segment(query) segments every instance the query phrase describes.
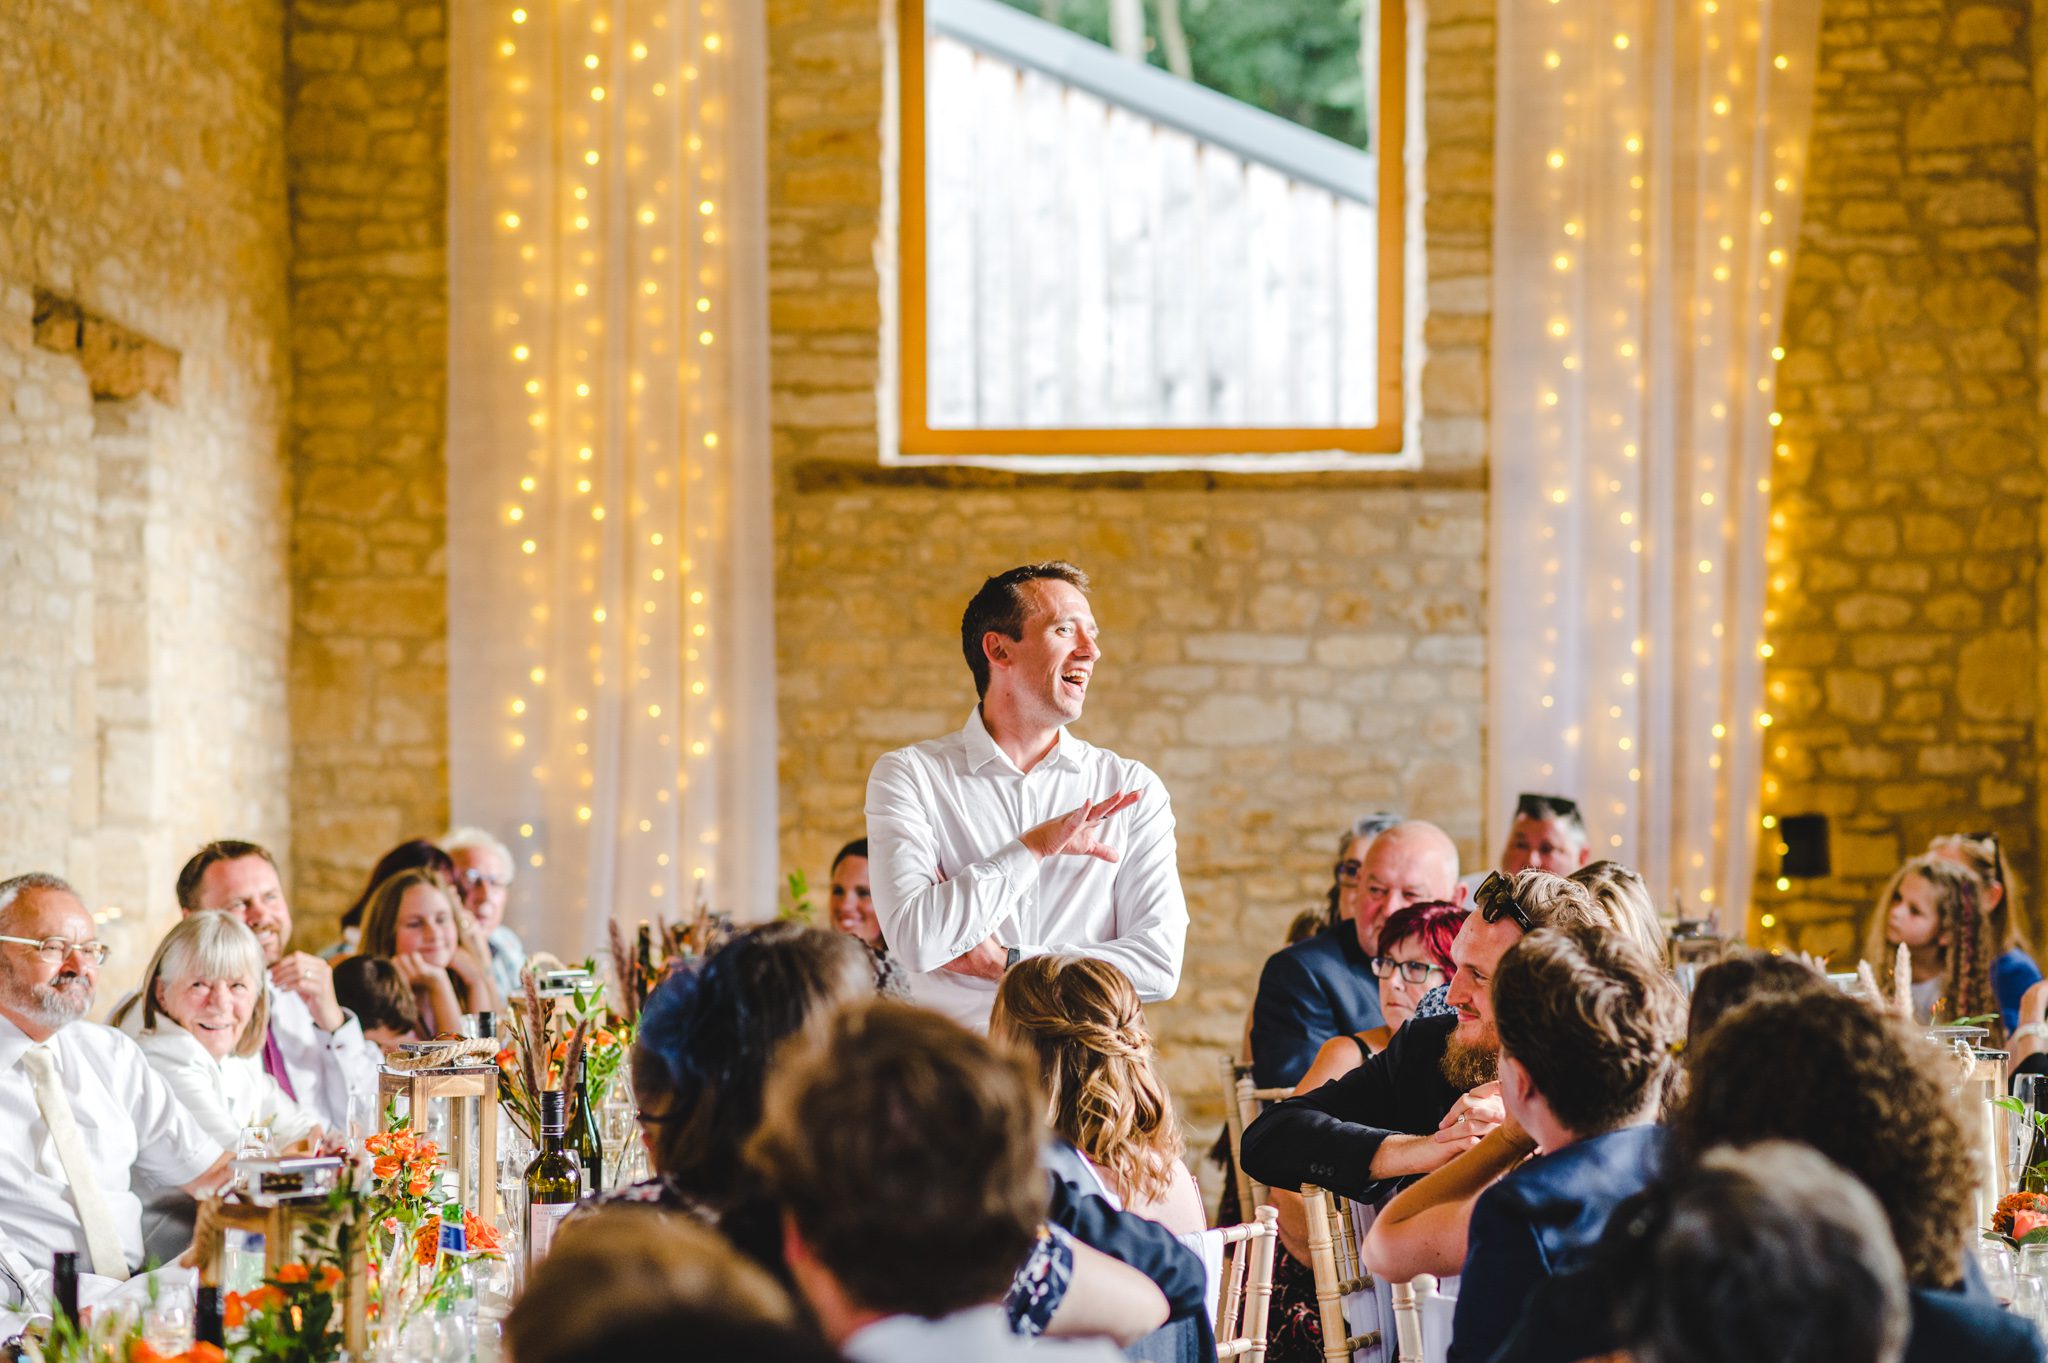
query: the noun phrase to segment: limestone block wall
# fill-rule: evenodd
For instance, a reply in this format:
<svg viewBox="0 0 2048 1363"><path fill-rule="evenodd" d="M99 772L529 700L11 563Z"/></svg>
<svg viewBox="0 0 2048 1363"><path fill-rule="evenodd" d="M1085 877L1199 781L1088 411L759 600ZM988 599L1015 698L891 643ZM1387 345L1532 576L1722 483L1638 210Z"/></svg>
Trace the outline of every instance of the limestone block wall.
<svg viewBox="0 0 2048 1363"><path fill-rule="evenodd" d="M125 908L110 988L169 911L174 872L191 845L227 830L289 846L286 780L287 493L278 440L287 383L280 7L274 0L201 0L172 6L111 0L98 6L14 5L0 28L0 260L0 639L0 837L6 872L39 867L69 874L94 903ZM119 375L89 369L107 356L40 345L34 321L38 297L63 299L175 359L176 383L160 399L123 389Z"/></svg>
<svg viewBox="0 0 2048 1363"><path fill-rule="evenodd" d="M1381 476L1223 477L1189 474L1057 476L879 469L878 388L889 375L883 301L894 282L892 85L888 66L896 12L890 0L769 0L771 297L783 845L785 862L822 884L832 850L860 831L865 776L880 751L959 726L974 700L957 641L960 608L985 575L1026 559L1067 555L1095 576L1106 654L1081 733L1158 768L1174 796L1193 932L1181 995L1152 1013L1173 1086L1191 1120L1214 1128L1214 1055L1237 1046L1260 966L1295 912L1318 902L1328 883L1335 831L1360 812L1389 806L1441 821L1473 857L1480 828L1484 498L1492 171L1493 5L1477 0L1428 4L1422 34L1427 302L1420 473Z"/></svg>
<svg viewBox="0 0 2048 1363"><path fill-rule="evenodd" d="M292 0L286 30L292 241L293 391L289 441L294 475L291 795L294 818L293 893L302 939L321 937L383 851L403 838L438 835L447 818L444 396L446 384L446 6L443 0Z"/></svg>
<svg viewBox="0 0 2048 1363"><path fill-rule="evenodd" d="M2031 884L2036 875L2038 581L2043 483L2036 362L2040 327L2034 98L2029 76L2030 6L1993 0L1825 0L1809 185L1779 380L1785 420L1773 484L1774 535L1768 690L1775 723L1767 736L1764 809L1778 814L1823 813L1832 820L1833 876L1778 891L1769 835L1754 922L1762 938L1845 956L1885 876L1936 832L1995 829Z"/></svg>

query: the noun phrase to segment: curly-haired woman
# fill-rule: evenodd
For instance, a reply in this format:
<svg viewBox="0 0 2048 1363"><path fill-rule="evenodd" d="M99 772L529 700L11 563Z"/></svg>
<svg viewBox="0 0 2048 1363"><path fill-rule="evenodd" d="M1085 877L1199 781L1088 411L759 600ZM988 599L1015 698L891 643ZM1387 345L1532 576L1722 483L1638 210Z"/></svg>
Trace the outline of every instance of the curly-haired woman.
<svg viewBox="0 0 2048 1363"><path fill-rule="evenodd" d="M1020 962L1005 973L992 1014L990 1034L1010 1039L1034 1057L1049 1099L1050 1126L1087 1158L1106 1187L1128 1208L1179 1233L1202 1231L1207 1221L1198 1188L1181 1157L1184 1145L1168 1091L1154 1070L1152 1041L1135 988L1115 964L1079 956L1041 955Z"/></svg>

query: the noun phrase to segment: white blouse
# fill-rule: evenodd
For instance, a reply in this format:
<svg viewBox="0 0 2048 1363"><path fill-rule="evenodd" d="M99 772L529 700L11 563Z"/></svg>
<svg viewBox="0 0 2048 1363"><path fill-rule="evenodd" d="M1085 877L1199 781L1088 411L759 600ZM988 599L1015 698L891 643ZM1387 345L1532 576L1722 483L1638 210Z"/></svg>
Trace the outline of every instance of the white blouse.
<svg viewBox="0 0 2048 1363"><path fill-rule="evenodd" d="M233 1152L245 1127L268 1126L274 1148L300 1139L321 1126L317 1116L291 1099L263 1068L259 1058L230 1055L216 1061L188 1031L168 1018L161 1018L153 1030L135 1035L150 1066L165 1079L179 1100L209 1135Z"/></svg>

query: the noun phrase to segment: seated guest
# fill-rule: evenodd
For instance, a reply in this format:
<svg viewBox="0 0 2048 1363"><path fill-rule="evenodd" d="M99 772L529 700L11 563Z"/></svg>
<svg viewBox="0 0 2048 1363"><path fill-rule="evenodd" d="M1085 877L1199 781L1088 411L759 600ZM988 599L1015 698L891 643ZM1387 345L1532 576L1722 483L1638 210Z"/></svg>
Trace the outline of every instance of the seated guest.
<svg viewBox="0 0 2048 1363"><path fill-rule="evenodd" d="M2026 949L2018 880L2004 856L1998 835L1994 832L1979 835L1951 834L1932 838L1927 853L1957 862L1974 873L1983 886L1982 899L1987 922L1987 947L1997 953L1988 966L1993 995L2008 1036L2020 1025L2020 1005L2026 993L2043 980L2041 969Z"/></svg>
<svg viewBox="0 0 2048 1363"><path fill-rule="evenodd" d="M1038 1162L1040 1099L1022 1064L940 1016L885 1001L835 1017L818 1047L788 1057L770 1078L761 1126L748 1144L748 1160L781 1207L782 1239L790 1271L828 1341L855 1363L910 1363L1038 1357L1115 1360L1121 1356L1108 1342L1060 1344L1019 1339L1009 1328L1002 1301L1047 1212L1046 1185Z"/></svg>
<svg viewBox="0 0 2048 1363"><path fill-rule="evenodd" d="M223 911L239 916L256 935L269 969L265 989L268 1019L261 1064L289 1097L314 1114L328 1131L346 1132L352 1119L366 1126L375 1119L380 1058L375 1046L363 1036L359 1022L336 1000L330 964L309 953L289 950L294 924L274 860L267 850L251 842L226 840L206 844L183 865L175 888L182 912Z"/></svg>
<svg viewBox="0 0 2048 1363"><path fill-rule="evenodd" d="M1625 939L1591 926L1531 933L1502 956L1492 988L1502 1098L1508 1115L1496 1141L1484 1141L1397 1196L1374 1223L1365 1248L1372 1271L1398 1279L1461 1270L1449 1363L1484 1363L1509 1332L1530 1296L1552 1272L1572 1265L1598 1238L1616 1204L1648 1185L1663 1135L1655 1121L1664 1075L1683 1026L1683 1000L1656 963Z"/></svg>
<svg viewBox="0 0 2048 1363"><path fill-rule="evenodd" d="M1834 989L1765 996L1732 1011L1688 1049L1689 1093L1672 1120L1668 1152L1673 1170L1689 1169L1715 1147L1781 1140L1809 1144L1870 1191L1882 1209L1905 1268L1914 1319L1905 1356L1909 1363L1950 1363L1957 1359L2040 1360L2044 1347L2032 1324L2003 1310L1965 1275L1966 1256L1978 1236L1973 1203L1977 1163L1961 1112L1950 1095L1953 1063L1912 1025ZM1604 1249L1584 1271L1554 1278L1495 1363L1570 1363L1615 1347L1610 1317L1600 1303L1611 1303L1627 1280L1636 1253L1608 1254Z"/></svg>
<svg viewBox="0 0 2048 1363"><path fill-rule="evenodd" d="M145 972L140 991L115 1010L111 1023L134 1036L152 1068L168 1082L179 1100L213 1141L240 1154L245 1133L258 1130L267 1151L302 1153L313 1148L321 1134L318 1119L290 1099L259 1063L268 1015L263 993L263 954L254 934L238 919L223 913L203 912L182 918L159 946ZM153 1187L144 1180L144 1241L147 1257L163 1262L176 1257L192 1242L197 1204L180 1189Z"/></svg>
<svg viewBox="0 0 2048 1363"><path fill-rule="evenodd" d="M1584 887L1544 872L1524 871L1512 879L1489 878L1452 947L1457 970L1449 988L1450 1014L1413 1020L1394 1035L1387 1048L1330 1085L1270 1107L1243 1132L1242 1149L1246 1172L1269 1185L1281 1218L1282 1239L1289 1252L1306 1262L1306 1238L1299 1197L1285 1190L1312 1182L1359 1201L1377 1201L1400 1177L1434 1170L1493 1131L1505 1119L1496 1081L1497 1041L1489 992L1499 960L1529 930L1600 923L1604 917Z"/></svg>
<svg viewBox="0 0 2048 1363"><path fill-rule="evenodd" d="M340 918L341 940L327 950L330 958L337 958L360 951L362 920L374 890L386 880L404 870L425 869L460 899L454 860L437 845L424 839L411 839L387 851L376 863L357 898Z"/></svg>
<svg viewBox="0 0 2048 1363"><path fill-rule="evenodd" d="M836 930L856 937L874 951L887 952L873 907L871 885L869 879L867 838L847 842L836 854L831 865L829 899L829 925Z"/></svg>
<svg viewBox="0 0 2048 1363"><path fill-rule="evenodd" d="M514 1363L607 1363L622 1359L667 1357L686 1339L693 1357L826 1363L838 1357L813 1337L799 1331L790 1299L774 1281L712 1231L682 1218L645 1216L623 1207L582 1214L566 1224L505 1322L505 1341Z"/></svg>
<svg viewBox="0 0 2048 1363"><path fill-rule="evenodd" d="M1591 859L1590 841L1581 810L1575 801L1563 796L1534 793L1519 794L1516 808L1496 869L1507 877L1532 868L1567 878ZM1466 879L1468 889L1475 889L1485 873L1475 873Z"/></svg>
<svg viewBox="0 0 2048 1363"><path fill-rule="evenodd" d="M1049 955L1027 958L1004 973L990 1021L990 1035L1018 1046L1035 1064L1048 1099L1052 1130L1083 1153L1102 1184L1129 1210L1158 1221L1177 1234L1199 1233L1207 1224L1200 1192L1182 1159L1183 1141L1171 1098L1154 1069L1152 1041L1135 988L1115 964L1094 958Z"/></svg>
<svg viewBox="0 0 2048 1363"><path fill-rule="evenodd" d="M392 960L354 955L335 964L334 977L337 999L356 1016L365 1034L387 1057L405 1043L422 1040L419 1012L413 990Z"/></svg>
<svg viewBox="0 0 2048 1363"><path fill-rule="evenodd" d="M1251 1048L1255 1084L1260 1087L1292 1087L1307 1072L1322 1045L1332 1038L1382 1027L1378 985L1369 964L1386 918L1411 902L1462 900L1455 844L1435 825L1411 820L1384 831L1372 840L1359 873L1358 911L1350 924L1338 923L1311 938L1272 955L1264 967L1253 1006Z"/></svg>
<svg viewBox="0 0 2048 1363"><path fill-rule="evenodd" d="M489 974L487 946L468 929L450 890L427 869L400 870L373 890L363 916L362 955L390 961L415 992L423 1028L431 1035L460 1032L462 1014L503 1008Z"/></svg>
<svg viewBox="0 0 2048 1363"><path fill-rule="evenodd" d="M1737 946L1727 951L1719 960L1699 971L1689 1002L1686 1045L1689 1052L1698 1046L1704 1037L1724 1016L1750 1001L1770 995L1798 996L1833 988L1820 974L1797 958Z"/></svg>
<svg viewBox="0 0 2048 1363"><path fill-rule="evenodd" d="M1908 860L1893 875L1880 896L1863 951L1883 984L1891 986L1899 944L1908 947L1911 975L1910 988L1915 1017L1923 1023L1942 1022L1999 1011L1992 992L1991 960L2005 946L1986 904L1986 886L1969 867L1947 857L1925 854ZM2020 998L2012 999L2016 1015Z"/></svg>
<svg viewBox="0 0 2048 1363"><path fill-rule="evenodd" d="M520 974L528 956L520 936L504 922L509 888L517 871L510 850L488 831L466 825L446 832L438 844L454 865L454 882L463 905L474 919L489 949L492 978L500 996L509 1000L521 990Z"/></svg>
<svg viewBox="0 0 2048 1363"><path fill-rule="evenodd" d="M1669 961L1669 935L1642 876L1633 869L1611 860L1601 860L1588 863L1570 874L1569 878L1585 886L1602 907L1610 921L1653 961Z"/></svg>
<svg viewBox="0 0 2048 1363"><path fill-rule="evenodd" d="M57 1251L78 1252L82 1271L122 1280L143 1262L142 1206L132 1187L137 1176L200 1198L218 1189L228 1174L229 1152L204 1132L129 1036L86 1020L107 948L98 940L93 918L65 881L53 875L31 873L0 881L0 1116L8 1133L8 1154L0 1160L0 1242L35 1265L46 1265Z"/></svg>
<svg viewBox="0 0 2048 1363"><path fill-rule="evenodd" d="M1403 822L1401 815L1385 811L1376 811L1359 818L1339 836L1337 843L1337 859L1333 867L1332 883L1327 893L1327 907L1324 922L1331 926L1357 918L1364 885L1364 863L1373 842L1381 834Z"/></svg>
<svg viewBox="0 0 2048 1363"><path fill-rule="evenodd" d="M1470 911L1443 900L1408 905L1388 917L1381 931L1378 949L1370 964L1378 984L1383 1025L1371 1030L1337 1037L1324 1044L1313 1065L1293 1091L1305 1094L1357 1068L1366 1058L1384 1049L1392 1034L1413 1017L1418 1004L1428 993L1446 987L1456 968L1449 951Z"/></svg>
<svg viewBox="0 0 2048 1363"><path fill-rule="evenodd" d="M1661 1186L1630 1217L1616 1217L1608 1233L1640 1262L1617 1306L1623 1355L1637 1363L1897 1363L1904 1355L1910 1317L1903 1268L1879 1206L1866 1189L1810 1148L1783 1141L1742 1148L1716 1148Z"/></svg>
<svg viewBox="0 0 2048 1363"><path fill-rule="evenodd" d="M182 919L164 938L150 962L137 995L115 1012L111 1023L134 1036L152 1067L164 1078L206 1134L223 1147L235 1149L247 1127L263 1128L275 1150L310 1140L321 1133L318 1118L290 1098L259 1064L268 1012L262 988L262 950L253 933L237 919L225 914L200 912Z"/></svg>

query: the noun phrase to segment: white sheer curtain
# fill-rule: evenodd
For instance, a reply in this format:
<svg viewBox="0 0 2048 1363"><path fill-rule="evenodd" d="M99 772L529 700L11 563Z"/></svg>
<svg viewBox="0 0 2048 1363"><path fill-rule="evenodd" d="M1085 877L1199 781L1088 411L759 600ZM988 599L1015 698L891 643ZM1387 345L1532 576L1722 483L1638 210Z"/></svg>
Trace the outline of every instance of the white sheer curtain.
<svg viewBox="0 0 2048 1363"><path fill-rule="evenodd" d="M499 832L518 862L509 918L535 946L574 956L603 943L605 920L686 914L702 886L714 906L751 918L772 911L776 884L774 700L765 332L764 37L761 6L742 0L463 0L451 13L450 397L448 511L450 778L454 818Z"/></svg>
<svg viewBox="0 0 2048 1363"><path fill-rule="evenodd" d="M1773 445L1773 366L1797 229L1818 37L1818 0L1501 0L1499 25L1490 552L1489 847L1498 847L1518 790L1568 794L1584 807L1597 853L1639 866L1667 911L1716 915L1724 931L1741 931L1755 864L1759 806L1765 535Z"/></svg>

